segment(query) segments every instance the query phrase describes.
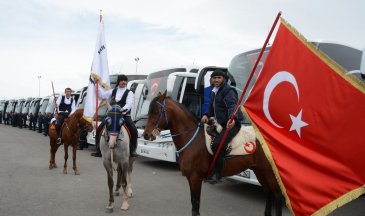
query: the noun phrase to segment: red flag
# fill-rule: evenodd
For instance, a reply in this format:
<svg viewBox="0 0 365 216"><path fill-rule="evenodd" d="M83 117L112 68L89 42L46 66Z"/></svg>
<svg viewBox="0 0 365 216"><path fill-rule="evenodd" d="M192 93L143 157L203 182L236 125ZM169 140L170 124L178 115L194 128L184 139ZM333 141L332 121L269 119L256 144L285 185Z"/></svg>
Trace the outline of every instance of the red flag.
<svg viewBox="0 0 365 216"><path fill-rule="evenodd" d="M344 69L315 48L312 44L308 42L283 20L282 21L263 69L256 82L244 106L258 132L266 154L271 163L289 207L294 215L320 215L327 214L335 209L365 193L364 187L365 183L365 136L365 88L363 83L345 74Z"/></svg>

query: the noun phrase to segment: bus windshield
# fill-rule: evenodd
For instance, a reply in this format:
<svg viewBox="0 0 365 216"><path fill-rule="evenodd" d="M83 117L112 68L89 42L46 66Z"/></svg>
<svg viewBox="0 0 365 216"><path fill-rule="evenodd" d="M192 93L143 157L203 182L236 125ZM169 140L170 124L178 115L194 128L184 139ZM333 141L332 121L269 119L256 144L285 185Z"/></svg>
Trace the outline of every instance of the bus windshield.
<svg viewBox="0 0 365 216"><path fill-rule="evenodd" d="M44 113L45 113L49 100L50 99L47 99L43 100L43 102L41 108L40 106L39 112L43 114Z"/></svg>
<svg viewBox="0 0 365 216"><path fill-rule="evenodd" d="M45 113L53 113L55 109L54 96L51 96L49 101L47 105L47 107L45 111Z"/></svg>
<svg viewBox="0 0 365 216"><path fill-rule="evenodd" d="M31 102L32 101L27 101L22 109L22 113L24 114L28 113Z"/></svg>
<svg viewBox="0 0 365 216"><path fill-rule="evenodd" d="M234 78L236 82L236 89L239 96L241 95L244 87L254 66L256 60L259 54L260 50L259 48L258 50L254 50L249 52L239 54L232 59L228 68L228 70L230 73ZM247 98L248 95L256 79L264 64L269 48L267 48L262 57L258 65L251 81L246 92L244 99Z"/></svg>
<svg viewBox="0 0 365 216"><path fill-rule="evenodd" d="M2 100L0 103L0 112L3 111L5 104L4 100L3 102Z"/></svg>
<svg viewBox="0 0 365 216"><path fill-rule="evenodd" d="M21 109L22 106L25 101L19 101L15 109L15 113L20 113Z"/></svg>
<svg viewBox="0 0 365 216"><path fill-rule="evenodd" d="M143 91L142 104L141 109L138 110L137 117L140 118L148 115L148 111L151 100L157 96L159 92L163 93L167 88L167 81L169 74L173 73L174 72L186 72L186 68L175 68L173 69L165 70L153 73L150 74L146 79L146 89L145 87Z"/></svg>

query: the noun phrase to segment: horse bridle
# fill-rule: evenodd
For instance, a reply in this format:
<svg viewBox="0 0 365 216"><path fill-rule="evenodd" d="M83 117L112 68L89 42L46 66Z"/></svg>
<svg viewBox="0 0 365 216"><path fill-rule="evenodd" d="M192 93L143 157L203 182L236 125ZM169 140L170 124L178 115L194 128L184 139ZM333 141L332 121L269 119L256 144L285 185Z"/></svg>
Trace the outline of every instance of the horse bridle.
<svg viewBox="0 0 365 216"><path fill-rule="evenodd" d="M152 132L152 133L154 136L158 136L160 132L162 129L158 127L162 116L163 114L165 118L165 123L164 127L168 125L168 119L166 111L166 105L165 103L166 99L165 97L161 104L159 101L156 101L157 104L161 106L161 110L159 116L159 117L156 123L155 128Z"/></svg>
<svg viewBox="0 0 365 216"><path fill-rule="evenodd" d="M158 126L162 116L163 115L165 116L166 122L164 126L167 126L168 124L168 119L166 111L166 106L165 102L166 98L165 97L161 104L159 101L157 101L155 102L161 106L161 109L160 114L155 126L154 130L152 131L152 135L157 136L159 135L161 130ZM181 135L189 132L195 130L195 132L191 139L180 149L176 151L177 156L178 155L188 147L193 141L196 137L202 125L199 123L197 127L183 132L184 133L172 134L165 134L164 136L165 138L169 136L173 137Z"/></svg>
<svg viewBox="0 0 365 216"><path fill-rule="evenodd" d="M114 122L113 120L112 130L114 131L117 131L117 116L118 114L122 115L121 118L123 118L122 108L118 105L113 105L112 111L108 111L108 114L112 114L112 117L108 116L107 117L105 120L107 120L107 118L113 118ZM119 110L113 110L117 108ZM118 136L119 134L121 132L118 132ZM107 129L108 133L109 135L109 132ZM123 121L125 121L124 118Z"/></svg>

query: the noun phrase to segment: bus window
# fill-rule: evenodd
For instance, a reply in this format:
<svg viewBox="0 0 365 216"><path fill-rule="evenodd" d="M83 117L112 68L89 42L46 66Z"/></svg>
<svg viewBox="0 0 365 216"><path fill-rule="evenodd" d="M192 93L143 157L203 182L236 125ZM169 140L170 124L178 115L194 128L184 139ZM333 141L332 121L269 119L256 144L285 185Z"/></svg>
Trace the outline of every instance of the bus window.
<svg viewBox="0 0 365 216"><path fill-rule="evenodd" d="M195 78L191 77L189 77L188 76L187 81L184 94L183 93L183 98L182 103L196 118L200 118L201 116L201 111L200 107L201 103L201 98L199 94L196 91L194 87L195 82Z"/></svg>
<svg viewBox="0 0 365 216"><path fill-rule="evenodd" d="M133 92L134 94L135 92L135 91L138 85L138 83L134 83L130 86L129 90Z"/></svg>

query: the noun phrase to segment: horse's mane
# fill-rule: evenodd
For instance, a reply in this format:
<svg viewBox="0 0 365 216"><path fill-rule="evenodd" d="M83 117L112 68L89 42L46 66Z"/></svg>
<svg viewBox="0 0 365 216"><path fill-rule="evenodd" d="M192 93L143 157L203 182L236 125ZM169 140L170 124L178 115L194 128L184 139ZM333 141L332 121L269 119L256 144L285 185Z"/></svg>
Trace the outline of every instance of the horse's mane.
<svg viewBox="0 0 365 216"><path fill-rule="evenodd" d="M70 115L69 116L65 121L69 119L74 119L74 118L78 119L82 117L83 115L83 111L85 110L81 108L79 109L78 109L73 113Z"/></svg>
<svg viewBox="0 0 365 216"><path fill-rule="evenodd" d="M157 96L151 101L148 113L149 116L154 113L157 112L157 102L160 96ZM187 115L189 115L192 119L197 120L197 117L192 114L185 106L175 101L168 96L166 96L165 99L168 99L172 101L173 102L187 113Z"/></svg>
<svg viewBox="0 0 365 216"><path fill-rule="evenodd" d="M78 109L72 114L76 116L83 115L84 109L80 108L81 109Z"/></svg>

